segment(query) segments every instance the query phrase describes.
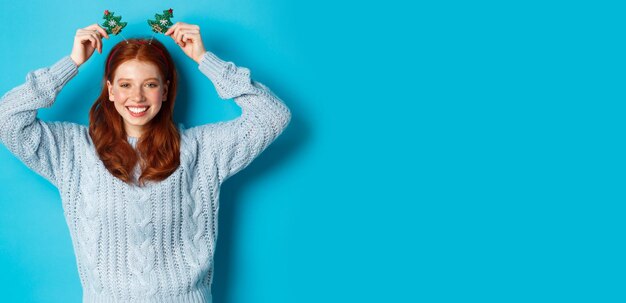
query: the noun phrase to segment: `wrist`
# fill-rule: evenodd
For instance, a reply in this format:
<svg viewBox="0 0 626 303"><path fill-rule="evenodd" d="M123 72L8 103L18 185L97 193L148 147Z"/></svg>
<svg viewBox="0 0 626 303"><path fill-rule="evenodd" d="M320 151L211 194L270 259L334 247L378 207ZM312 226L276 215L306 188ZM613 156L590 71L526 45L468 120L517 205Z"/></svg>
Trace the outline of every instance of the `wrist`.
<svg viewBox="0 0 626 303"><path fill-rule="evenodd" d="M71 55L70 56L70 57L78 69L78 66L79 68L81 64L77 62L79 61L76 59Z"/></svg>
<svg viewBox="0 0 626 303"><path fill-rule="evenodd" d="M202 51L204 52L201 52L199 56L197 58L193 59L199 64L201 63L202 59L203 58L205 53L206 53L206 51Z"/></svg>

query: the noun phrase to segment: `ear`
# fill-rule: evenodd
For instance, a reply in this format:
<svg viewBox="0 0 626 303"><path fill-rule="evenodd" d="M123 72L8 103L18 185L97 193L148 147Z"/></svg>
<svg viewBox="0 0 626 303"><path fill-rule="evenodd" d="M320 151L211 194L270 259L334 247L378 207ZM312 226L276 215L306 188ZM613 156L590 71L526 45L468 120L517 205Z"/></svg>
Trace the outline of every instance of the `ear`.
<svg viewBox="0 0 626 303"><path fill-rule="evenodd" d="M170 82L168 79L167 82L164 86L164 90L162 99L164 102L167 101L167 96Z"/></svg>
<svg viewBox="0 0 626 303"><path fill-rule="evenodd" d="M109 96L109 100L113 102L114 100L113 89L112 85L108 79L106 83L107 87Z"/></svg>

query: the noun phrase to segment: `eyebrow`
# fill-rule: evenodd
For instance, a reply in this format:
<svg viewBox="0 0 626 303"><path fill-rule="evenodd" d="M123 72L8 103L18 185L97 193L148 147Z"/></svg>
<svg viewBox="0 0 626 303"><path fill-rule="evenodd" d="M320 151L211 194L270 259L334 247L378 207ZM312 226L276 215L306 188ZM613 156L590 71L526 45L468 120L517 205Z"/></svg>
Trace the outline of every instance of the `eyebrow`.
<svg viewBox="0 0 626 303"><path fill-rule="evenodd" d="M147 78L149 79L145 79L145 81L152 80L157 80L157 81L160 79L156 78ZM117 82L124 80L131 80L133 79L125 78L121 78L117 80L119 81Z"/></svg>

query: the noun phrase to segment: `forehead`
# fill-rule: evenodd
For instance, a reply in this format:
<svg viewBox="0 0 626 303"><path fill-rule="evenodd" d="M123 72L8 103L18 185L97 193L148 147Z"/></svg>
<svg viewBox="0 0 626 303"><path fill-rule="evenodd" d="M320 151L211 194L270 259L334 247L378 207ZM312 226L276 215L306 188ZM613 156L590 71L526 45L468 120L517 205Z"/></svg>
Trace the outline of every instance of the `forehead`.
<svg viewBox="0 0 626 303"><path fill-rule="evenodd" d="M144 62L134 59L133 60L129 60L119 65L115 72L115 79L123 78L136 80L140 81L144 79L156 77L160 80L161 78L158 67L154 64L150 62Z"/></svg>

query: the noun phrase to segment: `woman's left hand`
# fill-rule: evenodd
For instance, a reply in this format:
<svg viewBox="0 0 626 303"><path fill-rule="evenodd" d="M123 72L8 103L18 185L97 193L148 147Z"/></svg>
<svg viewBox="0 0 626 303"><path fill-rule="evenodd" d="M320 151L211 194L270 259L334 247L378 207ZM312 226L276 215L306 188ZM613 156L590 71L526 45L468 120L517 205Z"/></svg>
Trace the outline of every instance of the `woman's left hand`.
<svg viewBox="0 0 626 303"><path fill-rule="evenodd" d="M164 34L171 37L181 48L187 56L188 56L199 64L202 57L206 51L201 38L200 29L198 25L184 23L182 22L177 22L168 29Z"/></svg>

